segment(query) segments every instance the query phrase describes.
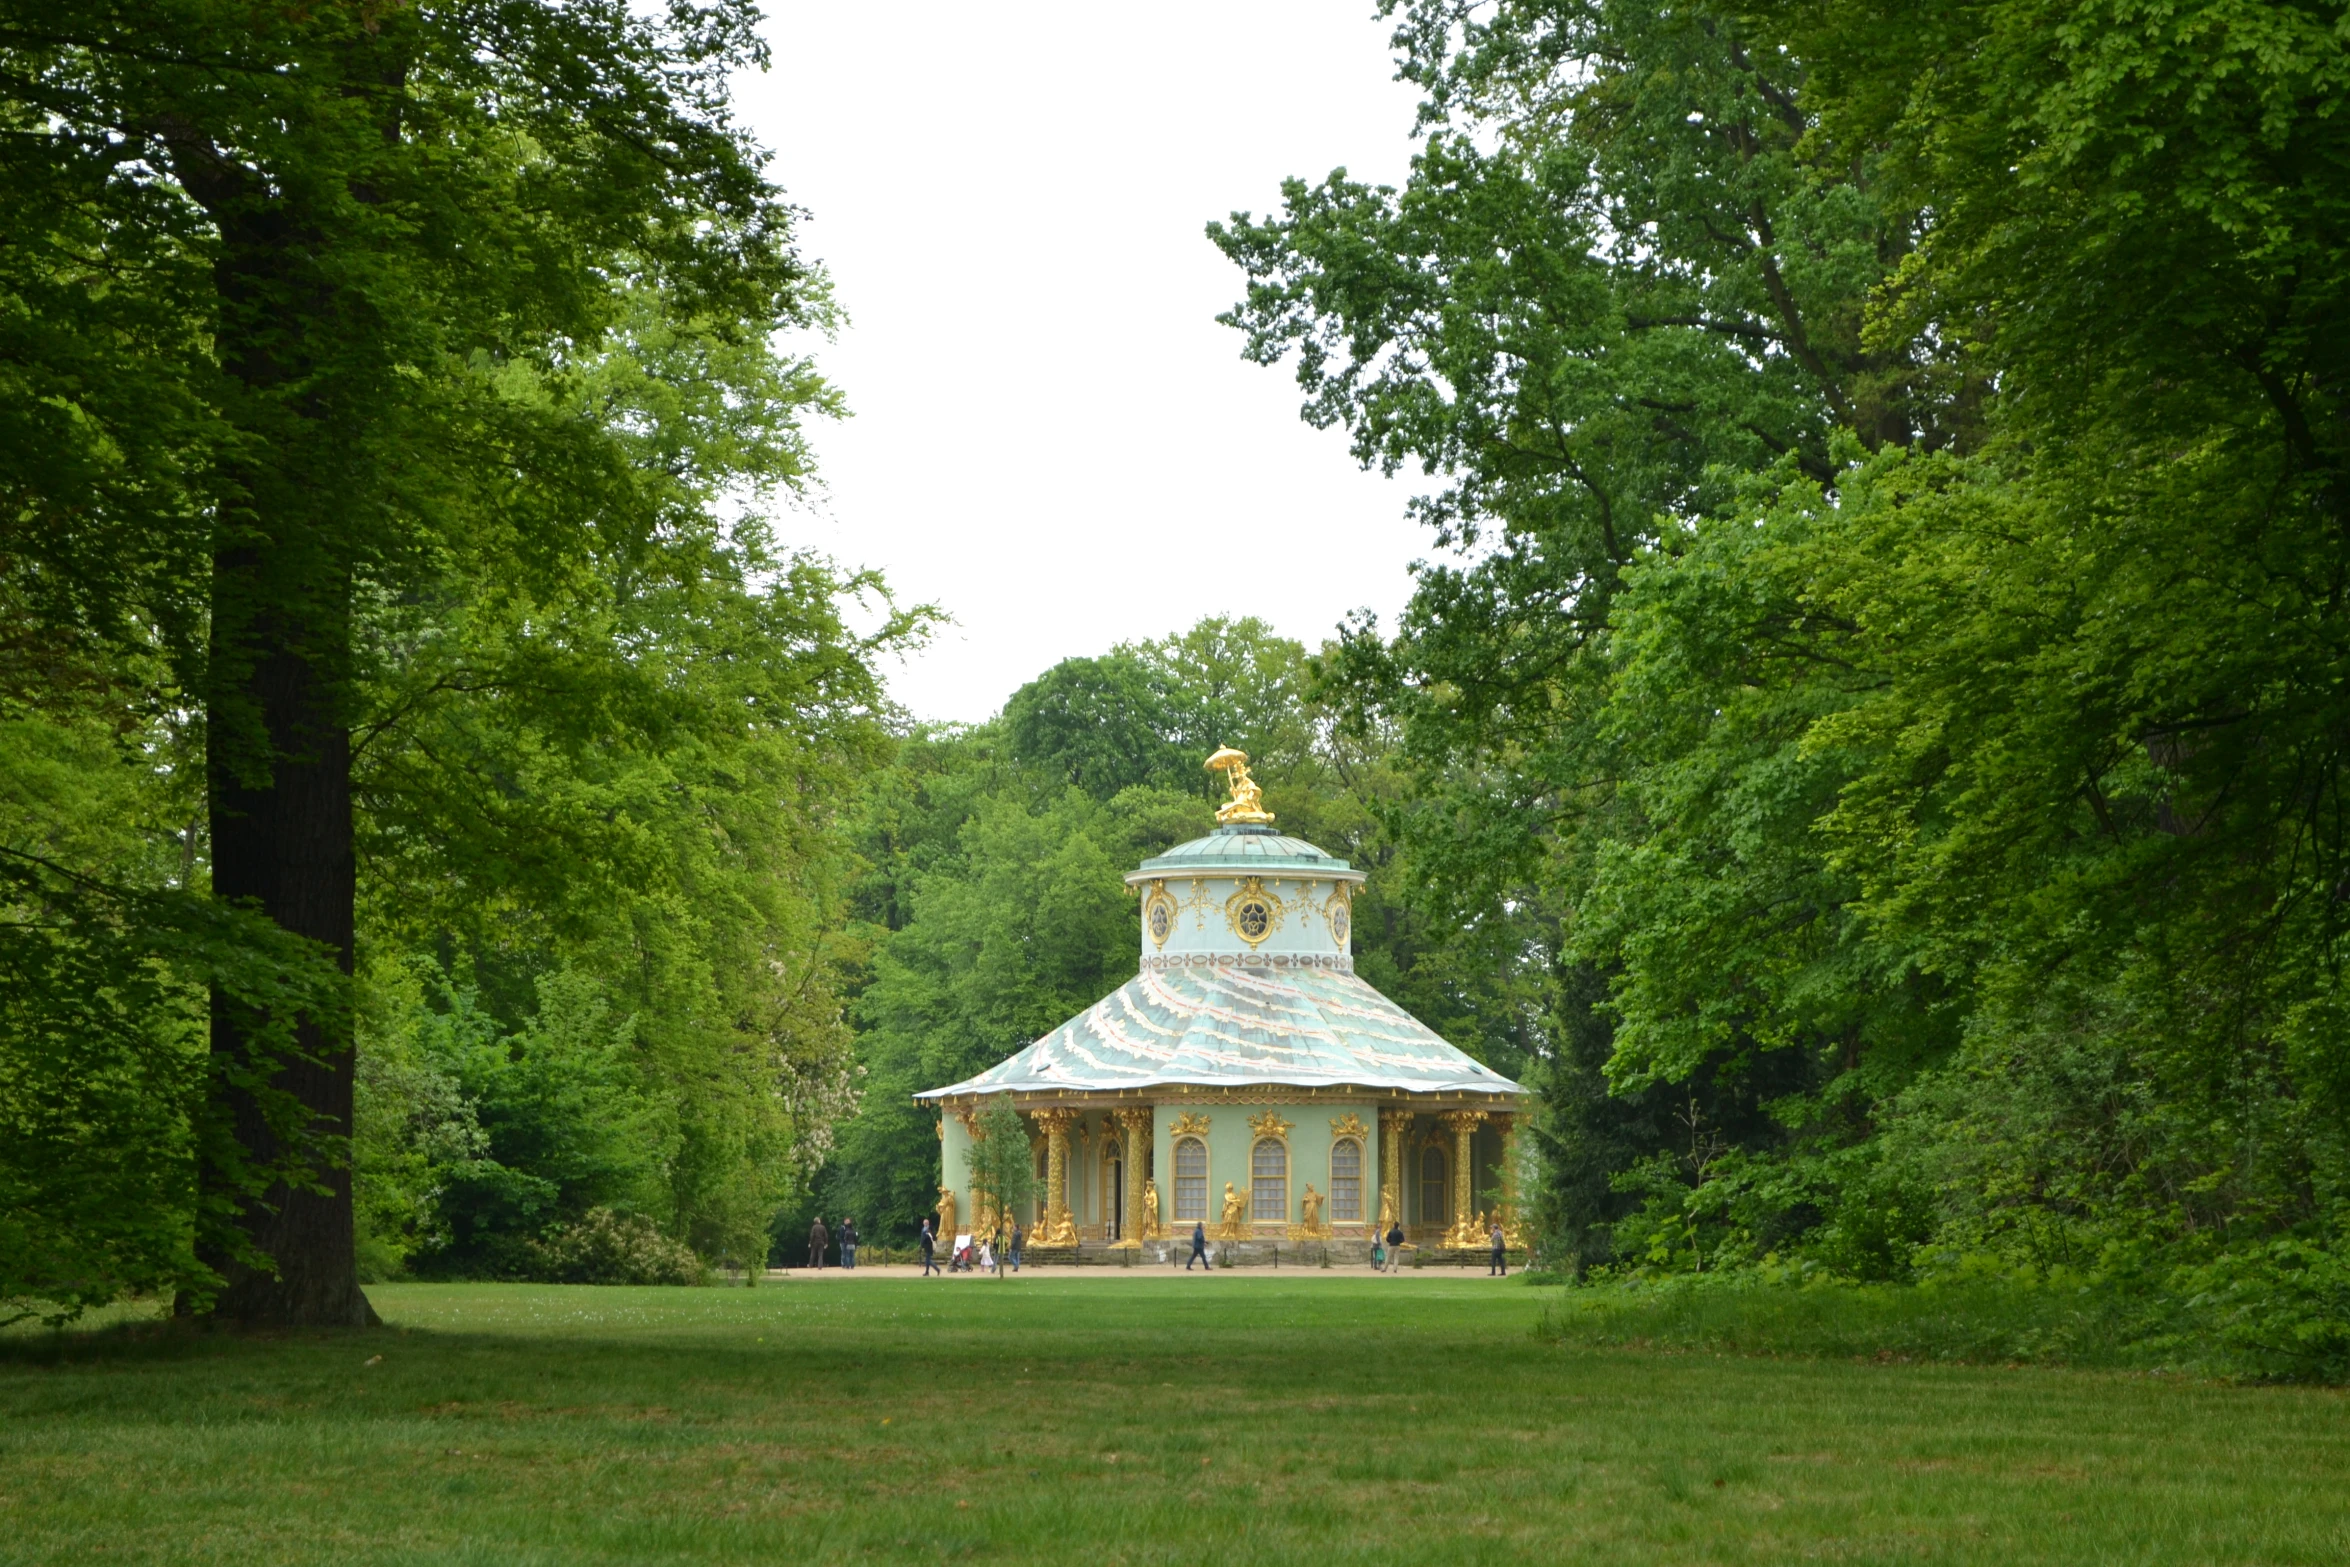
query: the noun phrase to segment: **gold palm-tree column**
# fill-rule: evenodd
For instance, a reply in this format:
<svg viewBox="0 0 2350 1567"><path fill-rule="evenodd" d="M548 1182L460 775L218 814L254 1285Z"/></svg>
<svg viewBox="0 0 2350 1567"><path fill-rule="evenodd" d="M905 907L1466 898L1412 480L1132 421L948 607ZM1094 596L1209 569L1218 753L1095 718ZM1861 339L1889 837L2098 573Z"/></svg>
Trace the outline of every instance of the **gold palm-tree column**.
<svg viewBox="0 0 2350 1567"><path fill-rule="evenodd" d="M1144 1211L1144 1165L1153 1137L1153 1112L1149 1107L1119 1110L1115 1115L1123 1133L1126 1200L1126 1222L1117 1246L1124 1248L1139 1248L1143 1237L1155 1227Z"/></svg>
<svg viewBox="0 0 2350 1567"><path fill-rule="evenodd" d="M1401 1187L1404 1133L1411 1119L1409 1112L1382 1108L1378 1114L1380 1133L1380 1164L1379 1171L1381 1198L1378 1224L1382 1240L1387 1229L1401 1222L1403 1210Z"/></svg>
<svg viewBox="0 0 2350 1567"><path fill-rule="evenodd" d="M1052 1108L1035 1111L1032 1118L1045 1129L1047 1140L1046 1212L1039 1241L1049 1246L1074 1245L1076 1240L1074 1222L1068 1203L1069 1132L1081 1116L1079 1111L1067 1108Z"/></svg>
<svg viewBox="0 0 2350 1567"><path fill-rule="evenodd" d="M1478 1109L1444 1112L1439 1119L1453 1133L1455 1150L1452 1189L1453 1224L1445 1239L1445 1245L1458 1247L1477 1245L1478 1239L1474 1230L1472 1181L1473 1137L1475 1130L1487 1117L1487 1112Z"/></svg>

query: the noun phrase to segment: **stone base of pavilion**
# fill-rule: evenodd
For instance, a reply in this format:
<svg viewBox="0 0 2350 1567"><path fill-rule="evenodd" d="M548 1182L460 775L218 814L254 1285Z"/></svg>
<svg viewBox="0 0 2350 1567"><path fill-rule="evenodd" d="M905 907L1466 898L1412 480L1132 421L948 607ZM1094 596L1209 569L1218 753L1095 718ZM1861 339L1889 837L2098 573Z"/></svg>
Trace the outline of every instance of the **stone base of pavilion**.
<svg viewBox="0 0 2350 1567"><path fill-rule="evenodd" d="M1224 1267L1370 1270L1372 1243L1366 1239L1297 1239L1283 1240L1209 1241L1210 1263ZM1023 1257L1026 1267L1069 1266L1182 1270L1190 1255L1189 1241L1147 1241L1138 1248L1088 1241L1073 1247L1027 1247ZM1401 1267L1489 1267L1491 1254L1487 1248L1452 1248L1430 1245L1404 1248ZM1524 1265L1524 1252L1512 1249L1507 1256L1513 1270Z"/></svg>

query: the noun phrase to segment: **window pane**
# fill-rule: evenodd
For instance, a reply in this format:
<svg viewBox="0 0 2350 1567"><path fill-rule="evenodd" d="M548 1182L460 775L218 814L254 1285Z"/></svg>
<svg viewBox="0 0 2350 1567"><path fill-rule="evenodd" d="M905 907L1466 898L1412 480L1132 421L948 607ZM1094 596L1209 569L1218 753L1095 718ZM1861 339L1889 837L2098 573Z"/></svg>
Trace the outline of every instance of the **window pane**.
<svg viewBox="0 0 2350 1567"><path fill-rule="evenodd" d="M1179 1221L1199 1221L1208 1217L1207 1178L1207 1155L1203 1142L1186 1137L1177 1143L1174 1151L1176 1172L1174 1217Z"/></svg>
<svg viewBox="0 0 2350 1567"><path fill-rule="evenodd" d="M1287 1221L1286 1145L1275 1139L1267 1138L1257 1142L1252 1154L1252 1172L1251 1217L1254 1222L1278 1223Z"/></svg>
<svg viewBox="0 0 2350 1567"><path fill-rule="evenodd" d="M1450 1216L1446 1198L1446 1158L1438 1148L1428 1148L1422 1156L1420 1221L1425 1224L1445 1222Z"/></svg>
<svg viewBox="0 0 2350 1567"><path fill-rule="evenodd" d="M1331 1157L1330 1217L1335 1222L1359 1222L1362 1218L1361 1145L1353 1139L1343 1139L1334 1144Z"/></svg>

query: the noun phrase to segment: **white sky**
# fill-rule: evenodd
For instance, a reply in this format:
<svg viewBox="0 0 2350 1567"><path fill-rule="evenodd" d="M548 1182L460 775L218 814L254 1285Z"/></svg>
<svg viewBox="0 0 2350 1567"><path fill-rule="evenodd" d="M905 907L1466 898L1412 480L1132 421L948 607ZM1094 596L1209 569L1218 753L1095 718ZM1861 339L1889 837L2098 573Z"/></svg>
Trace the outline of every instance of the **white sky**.
<svg viewBox="0 0 2350 1567"><path fill-rule="evenodd" d="M811 213L802 245L830 269L851 324L817 355L855 415L814 435L825 490L813 515L784 520L793 540L884 573L903 602L936 602L957 621L892 678L897 697L921 717L978 720L1055 660L1178 629L1207 614L1256 615L1313 646L1357 605L1391 618L1410 591L1406 566L1426 548L1402 512L1408 488L1356 469L1341 433L1307 427L1291 372L1244 363L1241 335L1212 319L1241 295L1243 278L1201 234L1208 219L1276 208L1281 177L1317 179L1341 164L1357 178L1399 184L1408 165L1414 94L1393 80L1384 27L1364 0L1203 0L1186 5L771 0L772 71L740 83L740 106L793 200Z"/></svg>

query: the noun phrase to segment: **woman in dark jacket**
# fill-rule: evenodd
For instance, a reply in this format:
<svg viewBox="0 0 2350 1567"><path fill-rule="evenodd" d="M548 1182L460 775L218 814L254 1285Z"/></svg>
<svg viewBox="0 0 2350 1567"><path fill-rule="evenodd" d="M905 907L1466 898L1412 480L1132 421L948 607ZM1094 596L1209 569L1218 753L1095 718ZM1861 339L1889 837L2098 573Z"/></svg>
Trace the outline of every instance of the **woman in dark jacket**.
<svg viewBox="0 0 2350 1567"><path fill-rule="evenodd" d="M1400 1252L1405 1242L1405 1233L1399 1220L1391 1228L1386 1238L1387 1254L1387 1271L1391 1273L1397 1270L1400 1264Z"/></svg>

